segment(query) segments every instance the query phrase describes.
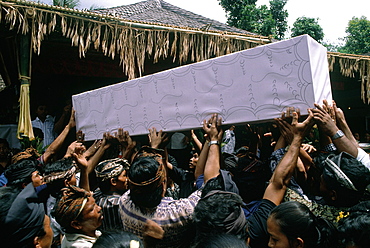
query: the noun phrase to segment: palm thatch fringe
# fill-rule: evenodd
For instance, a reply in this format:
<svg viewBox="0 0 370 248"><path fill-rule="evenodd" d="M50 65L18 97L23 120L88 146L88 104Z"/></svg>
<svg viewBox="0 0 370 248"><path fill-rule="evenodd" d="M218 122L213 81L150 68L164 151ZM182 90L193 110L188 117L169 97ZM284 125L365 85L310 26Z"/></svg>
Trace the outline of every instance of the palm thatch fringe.
<svg viewBox="0 0 370 248"><path fill-rule="evenodd" d="M343 76L348 77L355 78L357 73L359 74L361 81L361 98L364 103L370 104L370 56L366 56L349 54L338 53L328 52L328 57L329 67L330 71L333 71L335 62L338 61L340 66L340 71Z"/></svg>
<svg viewBox="0 0 370 248"><path fill-rule="evenodd" d="M134 27L118 20L113 20L107 16L89 16L88 12L78 11L74 13L59 11L59 8L38 7L34 5L24 4L27 2L11 1L6 2L0 0L0 23L6 23L9 29L24 34L31 32L32 48L35 53L40 54L42 42L46 36L57 29L61 31L63 36L71 39L71 45L79 48L79 56L84 58L91 45L113 59L118 55L123 72L131 79L141 76L144 70L145 57L153 56L155 63L172 55L173 61L182 64L189 62L196 62L257 46L266 42L255 38L251 40L226 35L188 30L171 29L167 28L162 30L158 29Z"/></svg>

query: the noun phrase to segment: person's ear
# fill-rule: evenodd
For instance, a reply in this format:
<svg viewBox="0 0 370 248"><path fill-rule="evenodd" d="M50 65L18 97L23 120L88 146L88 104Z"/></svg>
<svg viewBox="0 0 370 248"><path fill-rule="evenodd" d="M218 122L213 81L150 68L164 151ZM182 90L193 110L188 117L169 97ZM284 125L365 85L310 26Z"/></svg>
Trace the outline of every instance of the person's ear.
<svg viewBox="0 0 370 248"><path fill-rule="evenodd" d="M64 182L64 186L67 187L70 185L68 180L66 179L62 182Z"/></svg>
<svg viewBox="0 0 370 248"><path fill-rule="evenodd" d="M82 225L76 220L75 220L71 221L71 222L70 226L75 229L79 230L82 229Z"/></svg>
<svg viewBox="0 0 370 248"><path fill-rule="evenodd" d="M304 243L303 239L298 237L295 242L295 247L298 248L303 248L304 247Z"/></svg>
<svg viewBox="0 0 370 248"><path fill-rule="evenodd" d="M332 201L336 201L337 199L337 194L335 190L331 190L330 195L330 197Z"/></svg>
<svg viewBox="0 0 370 248"><path fill-rule="evenodd" d="M111 178L110 181L111 185L116 186L117 184L117 180L115 178Z"/></svg>
<svg viewBox="0 0 370 248"><path fill-rule="evenodd" d="M39 237L37 236L36 236L33 241L34 247L39 248L41 248L41 245L39 241Z"/></svg>

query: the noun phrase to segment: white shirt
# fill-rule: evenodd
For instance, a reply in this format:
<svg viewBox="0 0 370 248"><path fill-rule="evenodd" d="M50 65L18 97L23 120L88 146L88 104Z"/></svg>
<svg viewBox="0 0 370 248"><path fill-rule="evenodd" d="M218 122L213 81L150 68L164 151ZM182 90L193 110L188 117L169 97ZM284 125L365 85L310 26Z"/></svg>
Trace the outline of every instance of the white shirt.
<svg viewBox="0 0 370 248"><path fill-rule="evenodd" d="M80 234L75 233L75 234L66 233L63 238L61 244L61 248L88 248L92 247L95 242L96 242L97 238L101 236L102 233L99 231L97 230L95 231L96 237L91 237L86 235Z"/></svg>
<svg viewBox="0 0 370 248"><path fill-rule="evenodd" d="M45 120L43 123L37 116L36 119L32 121L32 125L34 128L38 128L41 129L44 135L43 146L44 147L51 144L57 136L53 129L54 129L54 124L55 118L50 115L47 115Z"/></svg>

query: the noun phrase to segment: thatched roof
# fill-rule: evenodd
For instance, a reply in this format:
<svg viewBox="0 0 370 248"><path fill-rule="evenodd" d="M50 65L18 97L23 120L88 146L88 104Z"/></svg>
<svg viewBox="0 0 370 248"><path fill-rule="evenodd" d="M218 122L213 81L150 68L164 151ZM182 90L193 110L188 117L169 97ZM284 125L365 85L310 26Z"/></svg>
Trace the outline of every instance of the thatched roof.
<svg viewBox="0 0 370 248"><path fill-rule="evenodd" d="M131 79L142 75L145 60L150 56L154 59L155 64L161 58L166 58L170 56L181 64L187 62L196 62L253 47L271 42L268 37L260 36L238 29L229 26L182 9L160 0L150 0L130 5L92 11L71 9L21 0L10 0L6 1L0 0L0 24L5 24L8 29L24 34L30 33L34 52L39 53L44 37L52 32L59 31L64 36L71 39L71 45L79 48L80 57L84 57L88 50L92 48L101 51L107 56L112 58L119 57L124 73ZM370 103L370 56L362 56L328 52L329 70L333 71L335 62L339 63L341 72L344 76L353 77L358 73L362 81L362 99Z"/></svg>
<svg viewBox="0 0 370 248"><path fill-rule="evenodd" d="M0 23L6 23L9 29L18 31L23 34L30 33L34 52L39 53L44 37L54 31L61 31L62 35L71 39L72 46L78 46L80 57L84 57L86 52L92 47L102 52L113 59L119 56L124 73L131 79L142 75L145 60L148 55L153 57L155 63L161 58L166 58L170 56L181 64L187 62L196 62L253 47L271 42L267 37L241 33L235 33L179 27L163 24L150 23L145 20L140 21L126 20L121 17L87 11L65 8L32 2L15 0L5 1L0 0L0 6L2 10L0 17Z"/></svg>
<svg viewBox="0 0 370 248"><path fill-rule="evenodd" d="M258 35L245 30L232 27L218 21L210 19L178 7L161 0L148 0L132 4L109 8L93 10L93 12L110 15L128 20L137 21L144 21L152 23L162 24L180 27L197 29L202 30L209 30L223 32L227 32L243 34L248 34L254 36L258 36Z"/></svg>
<svg viewBox="0 0 370 248"><path fill-rule="evenodd" d="M370 56L365 55L343 54L345 53L328 52L328 59L330 72L334 70L334 64L339 62L340 71L343 76L348 77L355 78L357 72L359 76L361 81L361 99L365 102L370 103Z"/></svg>

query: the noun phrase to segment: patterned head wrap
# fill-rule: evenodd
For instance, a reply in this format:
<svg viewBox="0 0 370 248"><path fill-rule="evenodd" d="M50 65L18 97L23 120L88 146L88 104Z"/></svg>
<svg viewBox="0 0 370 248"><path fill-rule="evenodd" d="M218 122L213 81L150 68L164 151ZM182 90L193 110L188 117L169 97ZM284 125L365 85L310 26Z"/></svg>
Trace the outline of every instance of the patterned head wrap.
<svg viewBox="0 0 370 248"><path fill-rule="evenodd" d="M95 170L96 174L96 176L99 180L104 181L109 179L120 175L123 171L129 169L130 165L127 160L119 158L115 158L117 159L111 159L103 161L99 163Z"/></svg>
<svg viewBox="0 0 370 248"><path fill-rule="evenodd" d="M155 176L152 178L148 180L141 182L136 182L131 179L130 176L128 177L130 190L139 193L143 191L148 191L152 189L154 189L158 187L165 181L166 177L166 168L164 165L163 161L164 157L163 155L164 151L160 149L156 149L143 146L138 152L135 156L134 161L143 157L150 157L152 158L159 164L158 169Z"/></svg>
<svg viewBox="0 0 370 248"><path fill-rule="evenodd" d="M38 152L37 150L32 147L28 148L25 151L21 152L18 153L13 156L11 162L13 164L21 160L33 157L35 158L39 158L41 156Z"/></svg>
<svg viewBox="0 0 370 248"><path fill-rule="evenodd" d="M59 179L67 179L71 177L77 172L78 168L74 165L68 170L60 172L53 172L47 175L44 175L43 179L45 183L49 183Z"/></svg>
<svg viewBox="0 0 370 248"><path fill-rule="evenodd" d="M92 193L80 188L72 185L68 187L63 189L62 190L62 195L57 204L54 210L53 214L58 223L64 228L69 228L72 221L77 219L81 213L88 200Z"/></svg>

